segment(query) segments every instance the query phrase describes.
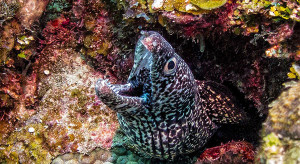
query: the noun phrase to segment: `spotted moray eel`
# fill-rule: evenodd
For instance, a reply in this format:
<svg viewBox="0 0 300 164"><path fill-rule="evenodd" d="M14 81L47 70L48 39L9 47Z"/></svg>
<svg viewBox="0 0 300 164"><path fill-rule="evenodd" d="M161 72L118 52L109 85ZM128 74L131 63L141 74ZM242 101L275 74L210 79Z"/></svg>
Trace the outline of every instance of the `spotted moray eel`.
<svg viewBox="0 0 300 164"><path fill-rule="evenodd" d="M227 89L221 85L210 81L201 81L195 80L191 70L182 58L175 52L173 48L159 33L151 31L143 31L141 36L138 41L135 49L134 64L126 84L121 85L117 84L110 84L107 80L99 79L96 83L96 94L102 102L115 111L116 111L121 128L132 143L140 152L154 158L171 161L176 159L180 155L191 153L201 148L211 137L222 124L238 123L245 117L245 113L234 105Z"/></svg>

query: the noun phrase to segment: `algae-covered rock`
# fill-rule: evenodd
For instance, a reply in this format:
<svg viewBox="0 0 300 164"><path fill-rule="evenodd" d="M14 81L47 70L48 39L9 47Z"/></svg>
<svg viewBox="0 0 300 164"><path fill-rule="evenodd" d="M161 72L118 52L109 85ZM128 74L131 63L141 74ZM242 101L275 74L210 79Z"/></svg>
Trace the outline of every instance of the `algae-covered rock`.
<svg viewBox="0 0 300 164"><path fill-rule="evenodd" d="M17 163L39 163L43 162L50 163L52 155L47 148L44 147L45 142L44 144L45 137L42 133L47 129L41 124L33 124L26 126L11 134L7 140L6 144L5 145L1 145L0 160L1 161Z"/></svg>
<svg viewBox="0 0 300 164"><path fill-rule="evenodd" d="M269 115L266 121L263 126L262 139L262 144L259 149L259 153L257 155L257 162L264 163L271 163L275 162L284 163L300 163L300 140L300 111L300 84L298 81L294 86L283 92L281 94L270 106Z"/></svg>
<svg viewBox="0 0 300 164"><path fill-rule="evenodd" d="M38 88L38 92L41 100L35 114L26 120L23 125L6 137L2 139L1 145L0 160L2 162L41 163L41 161L48 163L56 156L64 153L73 152L87 153L98 147L105 149L109 149L112 143L112 139L115 131L118 126L115 114L96 99L93 82L98 78L99 74L87 65L83 66L83 61L79 54L71 50L51 49L45 56L41 56L38 63L41 64L37 73L39 81Z"/></svg>
<svg viewBox="0 0 300 164"><path fill-rule="evenodd" d="M271 107L268 118L265 124L266 125L265 129L267 134L268 133L272 132L284 137L288 137L292 139L300 139L300 88L300 84L298 81L298 83L287 91L284 91L277 100L276 100L270 105Z"/></svg>

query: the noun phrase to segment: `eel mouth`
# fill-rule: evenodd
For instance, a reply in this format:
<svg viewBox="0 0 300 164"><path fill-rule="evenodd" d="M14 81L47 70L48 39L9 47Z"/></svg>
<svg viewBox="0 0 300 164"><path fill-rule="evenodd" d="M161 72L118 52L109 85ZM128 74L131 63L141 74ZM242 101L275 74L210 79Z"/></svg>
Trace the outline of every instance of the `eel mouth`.
<svg viewBox="0 0 300 164"><path fill-rule="evenodd" d="M144 102L145 102L144 98L140 97L141 94L142 96L142 91L141 86L135 87L131 83L123 84L125 85L115 84L110 84L107 80L99 79L96 83L96 88L95 86L96 93L98 97L101 101L112 109L118 112L129 111L133 111L142 108Z"/></svg>
<svg viewBox="0 0 300 164"><path fill-rule="evenodd" d="M119 96L126 97L141 97L143 94L143 88L144 86L142 84L136 85L134 83L118 84L110 84L108 81L108 80L99 79L97 83L96 84L96 92L99 97L101 97L101 94L115 94Z"/></svg>
<svg viewBox="0 0 300 164"><path fill-rule="evenodd" d="M134 97L141 97L143 94L143 85L133 86L135 85L130 84L131 86L127 88L122 87L122 85L120 86L115 86L113 90L118 94L121 96Z"/></svg>

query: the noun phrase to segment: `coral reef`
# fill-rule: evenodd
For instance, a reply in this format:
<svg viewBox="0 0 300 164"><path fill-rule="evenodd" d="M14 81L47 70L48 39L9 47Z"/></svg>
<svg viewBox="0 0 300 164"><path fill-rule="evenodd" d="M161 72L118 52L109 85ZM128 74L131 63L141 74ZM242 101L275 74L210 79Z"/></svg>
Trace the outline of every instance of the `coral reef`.
<svg viewBox="0 0 300 164"><path fill-rule="evenodd" d="M0 89L1 99L0 97L1 107L0 115L1 121L8 123L12 123L16 120L22 120L26 119L33 113L33 109L35 105L36 101L37 79L36 71L27 71L31 65L30 57L31 59L34 55L35 51L33 50L34 45L31 41L35 39L31 36L23 35L22 36L18 35L21 31L20 25L14 20L13 20L4 24L4 30L1 37L1 42L2 46L1 51L1 65L0 63L1 71Z"/></svg>
<svg viewBox="0 0 300 164"><path fill-rule="evenodd" d="M122 83L126 81L133 64L134 47L141 30L152 30L157 31L168 40L174 49L188 64L196 78L202 80L212 80L227 86L249 114L252 121L247 130L248 134L241 135L237 140L246 140L255 147L259 146L257 136L263 119L269 116L263 127L261 144L256 160L261 163L277 161L299 163L299 121L299 114L295 113L298 109L299 89L300 32L300 2L295 0L209 0L204 3L196 3L204 1L162 0L93 0L89 1L53 0L1 0L0 6L0 163L35 163L42 162L49 163L54 159L68 163L79 162L84 155L78 153L90 154L97 147L102 147L104 154L112 153L112 159L99 162L140 163L160 162L146 159L124 148L125 140L114 141L117 146L108 153L112 144L112 139L118 126L115 114L97 99L93 87L98 77L109 79L111 83ZM211 153L217 152L216 163L222 160L245 160L243 155L253 149L244 141L228 143L229 137L226 141L213 139L211 148L204 152L200 161L213 155ZM284 86L289 88L273 104L269 112L267 107L283 90ZM195 161L194 157L201 157L192 155L183 160ZM66 153L73 157L69 159L61 156ZM297 82L285 83L292 80ZM232 132L230 127L226 131ZM220 142L227 143L220 146ZM224 148L229 151L223 153ZM249 157L253 157L251 152Z"/></svg>
<svg viewBox="0 0 300 164"><path fill-rule="evenodd" d="M25 77L21 74L17 74L8 70L6 70L1 76L2 80L0 81L2 82L0 87L1 87L0 91L2 92L1 105L2 109L1 114L1 118L3 119L7 116L11 119L23 119L27 118L34 112L29 109L32 109L34 104L36 101L35 97L37 88L36 81L36 73L32 73L31 76L27 76ZM23 79L27 83L22 83Z"/></svg>

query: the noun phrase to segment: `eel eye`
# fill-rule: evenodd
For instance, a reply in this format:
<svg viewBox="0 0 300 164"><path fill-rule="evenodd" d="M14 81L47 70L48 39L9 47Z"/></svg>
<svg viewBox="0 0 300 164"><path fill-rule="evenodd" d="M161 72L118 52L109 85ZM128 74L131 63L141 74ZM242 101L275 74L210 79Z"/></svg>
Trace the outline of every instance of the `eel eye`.
<svg viewBox="0 0 300 164"><path fill-rule="evenodd" d="M176 69L177 61L175 57L173 57L169 59L166 63L164 67L164 73L167 75L174 73Z"/></svg>

